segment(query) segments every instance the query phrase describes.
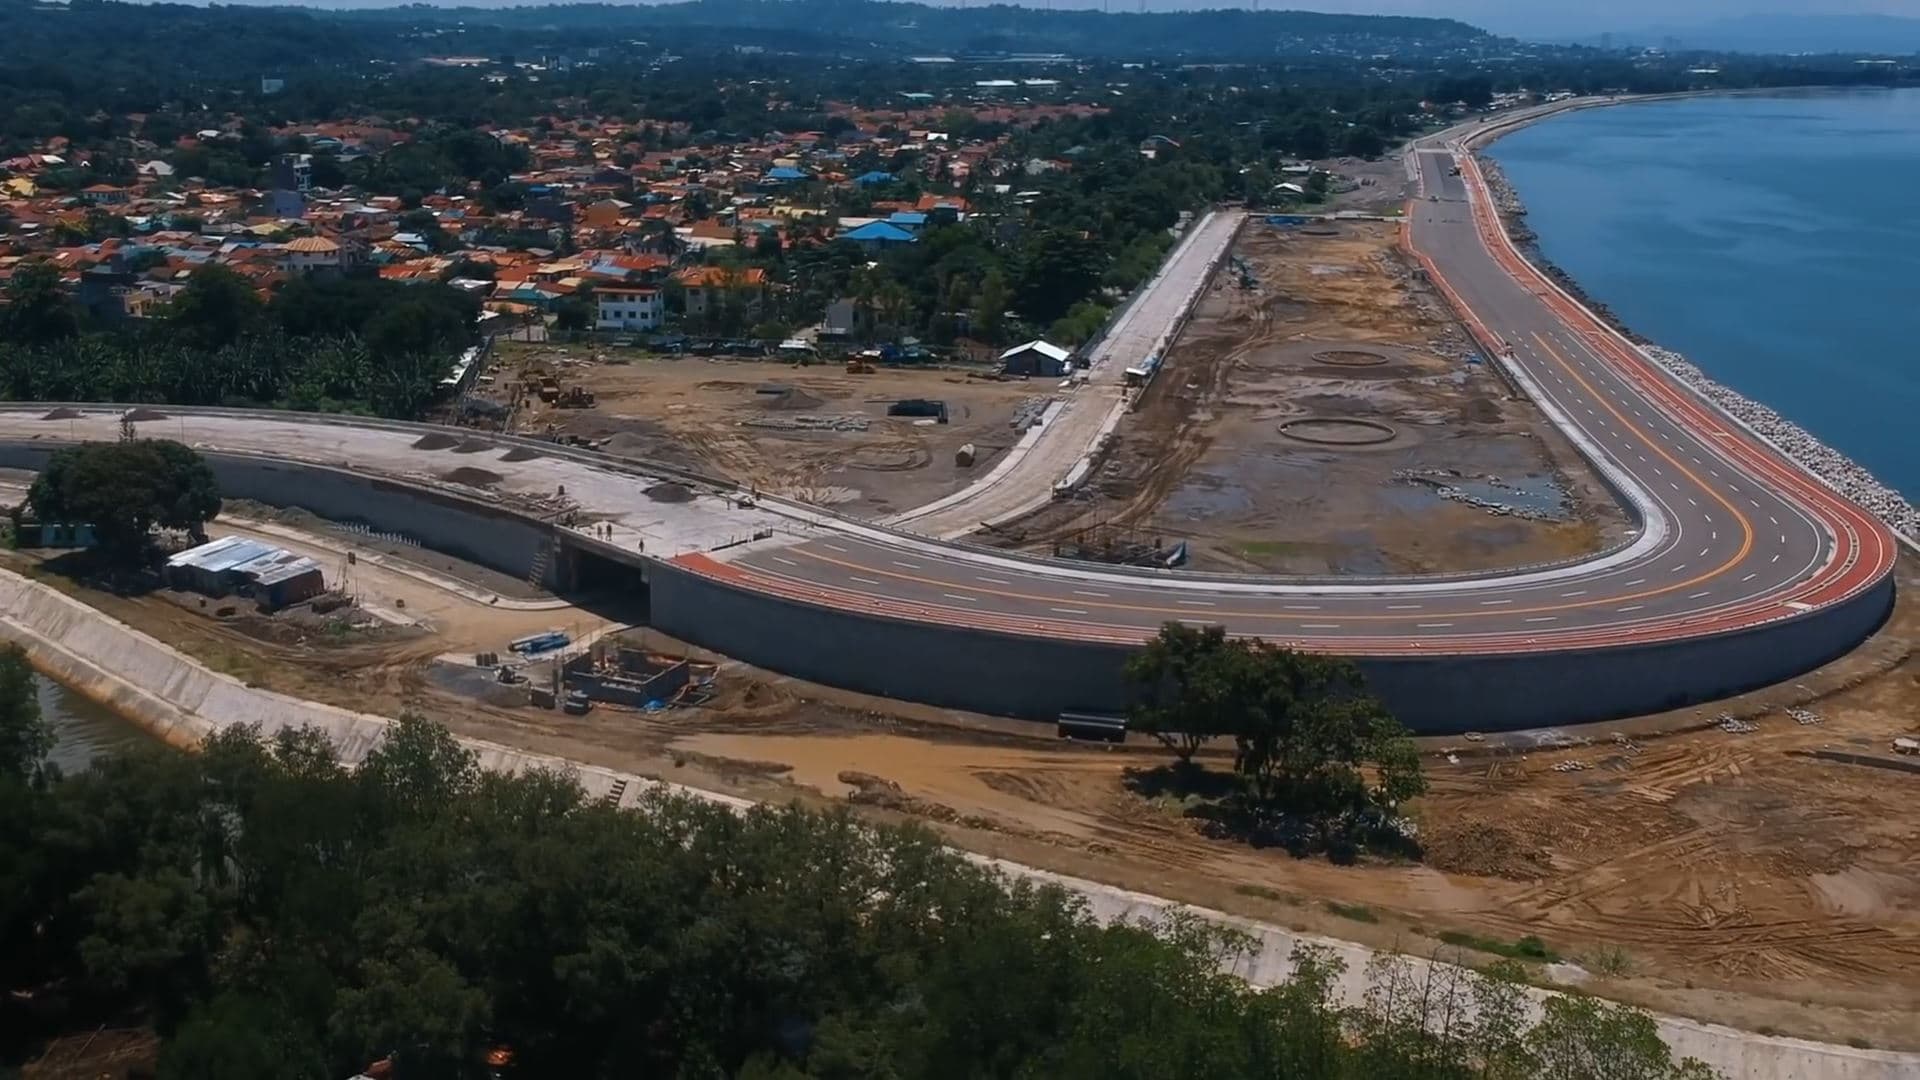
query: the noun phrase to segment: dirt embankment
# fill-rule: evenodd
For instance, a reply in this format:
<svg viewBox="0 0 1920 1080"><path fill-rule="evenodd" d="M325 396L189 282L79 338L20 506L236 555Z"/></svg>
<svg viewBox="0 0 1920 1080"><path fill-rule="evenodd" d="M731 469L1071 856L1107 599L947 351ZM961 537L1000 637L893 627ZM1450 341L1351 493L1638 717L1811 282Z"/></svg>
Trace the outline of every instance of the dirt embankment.
<svg viewBox="0 0 1920 1080"><path fill-rule="evenodd" d="M1002 542L1044 548L1063 538L1103 529L1190 545L1196 567L1233 571L1320 574L1368 574L1467 571L1552 562L1587 553L1625 539L1627 518L1583 459L1531 403L1515 394L1491 365L1479 362L1450 312L1408 267L1390 224L1357 222L1288 232L1252 223L1235 248L1237 263L1221 274L1082 498L1050 508L1011 529Z"/></svg>

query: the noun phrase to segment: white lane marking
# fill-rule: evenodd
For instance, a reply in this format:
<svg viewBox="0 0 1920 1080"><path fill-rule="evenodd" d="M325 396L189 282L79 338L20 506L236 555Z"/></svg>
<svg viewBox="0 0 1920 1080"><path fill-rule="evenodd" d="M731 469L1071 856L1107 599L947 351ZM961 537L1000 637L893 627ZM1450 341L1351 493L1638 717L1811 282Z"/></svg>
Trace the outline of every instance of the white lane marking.
<svg viewBox="0 0 1920 1080"><path fill-rule="evenodd" d="M1529 623L1540 623L1557 620L1557 616L1539 616L1537 617L1528 617L1525 621Z"/></svg>
<svg viewBox="0 0 1920 1080"><path fill-rule="evenodd" d="M1775 552L1769 562L1777 563L1780 558L1780 554Z"/></svg>
<svg viewBox="0 0 1920 1080"><path fill-rule="evenodd" d="M1750 572L1739 580L1743 583L1753 580L1754 578L1758 576L1757 572Z"/></svg>
<svg viewBox="0 0 1920 1080"><path fill-rule="evenodd" d="M1491 606L1504 605L1512 603L1512 599L1498 599L1494 600L1485 600L1480 602L1482 606Z"/></svg>
<svg viewBox="0 0 1920 1080"><path fill-rule="evenodd" d="M1339 624L1334 624L1316 623L1314 624L1301 624L1301 629L1335 629L1339 628Z"/></svg>
<svg viewBox="0 0 1920 1080"><path fill-rule="evenodd" d="M1587 590L1582 589L1580 590L1573 590L1564 592L1560 594L1562 598L1582 596L1586 594Z"/></svg>
<svg viewBox="0 0 1920 1080"><path fill-rule="evenodd" d="M1321 610L1320 606L1316 605L1283 605L1285 610L1308 611L1314 611Z"/></svg>
<svg viewBox="0 0 1920 1080"><path fill-rule="evenodd" d="M1691 506L1697 507L1699 505L1696 499L1691 496L1687 496L1687 500Z"/></svg>
<svg viewBox="0 0 1920 1080"><path fill-rule="evenodd" d="M1100 598L1105 598L1109 596L1108 593L1090 590L1074 589L1073 592L1078 595Z"/></svg>
<svg viewBox="0 0 1920 1080"><path fill-rule="evenodd" d="M1450 622L1434 622L1432 623L1420 623L1416 624L1416 628L1426 629L1445 628L1455 625Z"/></svg>
<svg viewBox="0 0 1920 1080"><path fill-rule="evenodd" d="M1691 600L1703 598L1709 596L1712 590L1703 590L1694 594L1690 594L1687 598Z"/></svg>
<svg viewBox="0 0 1920 1080"><path fill-rule="evenodd" d="M1049 610L1059 613L1075 615L1084 615L1088 612L1082 609L1059 607L1053 607Z"/></svg>
<svg viewBox="0 0 1920 1080"><path fill-rule="evenodd" d="M850 580L863 584L874 586L878 586L882 583L875 579L864 577L850 575Z"/></svg>
<svg viewBox="0 0 1920 1080"><path fill-rule="evenodd" d="M1779 535L1779 542L1783 545L1788 541L1784 533Z"/></svg>
<svg viewBox="0 0 1920 1080"><path fill-rule="evenodd" d="M1757 510L1759 509L1759 505L1756 500L1750 498L1747 500L1752 507Z"/></svg>
<svg viewBox="0 0 1920 1080"><path fill-rule="evenodd" d="M1001 585L1009 584L1008 580L982 575L976 575L976 580L983 582Z"/></svg>
<svg viewBox="0 0 1920 1080"><path fill-rule="evenodd" d="M950 599L972 603L977 603L978 599L974 597L959 594L949 593L943 593L943 596Z"/></svg>
<svg viewBox="0 0 1920 1080"><path fill-rule="evenodd" d="M1769 518L1769 522L1777 526L1779 523L1777 517L1770 515Z"/></svg>
<svg viewBox="0 0 1920 1080"><path fill-rule="evenodd" d="M1676 573L1683 571L1687 565L1685 562L1672 567L1672 571Z"/></svg>
<svg viewBox="0 0 1920 1080"><path fill-rule="evenodd" d="M1392 605L1387 605L1387 610L1416 610L1420 609L1422 605L1416 604L1394 604Z"/></svg>
<svg viewBox="0 0 1920 1080"><path fill-rule="evenodd" d="M1182 599L1176 602L1180 605L1186 606L1207 607L1212 607L1216 606L1214 602L1208 601Z"/></svg>
<svg viewBox="0 0 1920 1080"><path fill-rule="evenodd" d="M916 569L922 568L917 564L901 560L891 560L894 565L905 568Z"/></svg>
<svg viewBox="0 0 1920 1080"><path fill-rule="evenodd" d="M777 556L773 556L772 559L776 562L788 566L797 566L798 564L792 560Z"/></svg>
<svg viewBox="0 0 1920 1080"><path fill-rule="evenodd" d="M1728 486L1729 490L1737 493L1741 490L1738 486L1730 483Z"/></svg>
<svg viewBox="0 0 1920 1080"><path fill-rule="evenodd" d="M1644 584L1647 579L1644 578L1630 580L1624 584L1629 587Z"/></svg>
<svg viewBox="0 0 1920 1080"><path fill-rule="evenodd" d="M1631 605L1615 609L1619 612L1623 613L1635 611L1643 609L1645 605Z"/></svg>
<svg viewBox="0 0 1920 1080"><path fill-rule="evenodd" d="M841 545L828 542L822 542L822 546L826 549L841 553L846 553L848 549Z"/></svg>
<svg viewBox="0 0 1920 1080"><path fill-rule="evenodd" d="M1704 557L1711 551L1710 547L1703 547L1699 552L1697 557Z"/></svg>
<svg viewBox="0 0 1920 1080"><path fill-rule="evenodd" d="M1680 490L1677 482L1669 481L1670 487L1677 492Z"/></svg>

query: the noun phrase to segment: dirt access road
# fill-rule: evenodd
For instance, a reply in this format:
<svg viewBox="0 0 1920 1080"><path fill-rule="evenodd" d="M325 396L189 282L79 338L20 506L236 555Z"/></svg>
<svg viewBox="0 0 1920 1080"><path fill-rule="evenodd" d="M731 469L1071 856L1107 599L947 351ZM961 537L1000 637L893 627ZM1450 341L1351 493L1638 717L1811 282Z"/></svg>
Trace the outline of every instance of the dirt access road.
<svg viewBox="0 0 1920 1080"><path fill-rule="evenodd" d="M536 435L558 432L606 442L602 449L723 475L745 486L866 517L883 517L952 493L985 474L1020 435L1011 424L1017 412L1055 393L1054 380L999 380L985 366L976 371L898 367L856 375L837 365L654 356L631 349L602 349L597 363L585 347L512 346L495 372L500 386L531 364L560 372L559 382L592 390L598 398L591 409L559 409L532 403L516 420L517 431ZM909 398L944 402L948 421L887 415L890 405ZM970 443L978 453L972 466L956 465L955 452Z"/></svg>
<svg viewBox="0 0 1920 1080"><path fill-rule="evenodd" d="M1625 539L1626 517L1583 460L1532 404L1515 394L1489 365L1467 362L1471 346L1441 302L1407 267L1391 223L1350 222L1285 232L1254 221L1242 232L1234 253L1246 266L1252 288L1244 288L1231 265L1220 273L1138 410L1121 425L1119 439L1084 495L1016 524L1002 541L1033 549L1093 527L1110 525L1169 544L1186 540L1199 569L1297 574L1390 574L1491 569L1567 559ZM1502 504L1518 513L1490 513L1486 503Z"/></svg>

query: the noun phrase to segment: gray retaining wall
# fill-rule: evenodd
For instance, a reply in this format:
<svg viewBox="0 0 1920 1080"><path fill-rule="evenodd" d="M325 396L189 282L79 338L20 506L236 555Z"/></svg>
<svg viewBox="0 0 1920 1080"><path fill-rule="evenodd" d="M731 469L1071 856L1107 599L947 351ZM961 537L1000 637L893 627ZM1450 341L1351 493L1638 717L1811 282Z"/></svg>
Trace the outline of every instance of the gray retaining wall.
<svg viewBox="0 0 1920 1080"><path fill-rule="evenodd" d="M1127 706L1121 668L1128 651L1120 647L1009 635L890 619L749 593L663 563L651 570L651 621L668 634L766 668L859 692L990 713L1050 721L1065 709L1122 712ZM1615 719L1724 697L1795 677L1850 650L1880 625L1892 607L1892 577L1852 602L1752 630L1683 642L1556 653L1523 653L1425 658L1361 658L1370 685L1396 715L1415 732L1502 731Z"/></svg>
<svg viewBox="0 0 1920 1080"><path fill-rule="evenodd" d="M551 543L554 527L508 509L404 483L369 477L313 464L275 461L246 455L202 451L225 497L253 500L276 507L303 509L332 521L366 524L377 530L405 535L426 547L517 577L528 576L541 549ZM0 443L0 467L38 471L58 445ZM550 560L546 569L547 585L553 586L559 560Z"/></svg>
<svg viewBox="0 0 1920 1080"><path fill-rule="evenodd" d="M735 588L638 554L581 545L583 549L630 564L649 581L651 624L668 634L745 662L815 682L886 697L1046 721L1069 709L1122 712L1127 705L1121 671L1127 648L890 619L810 605ZM1371 685L1400 719L1417 732L1509 730L1607 720L1712 700L1795 677L1849 651L1878 627L1893 606L1892 576L1849 603L1775 622L1763 628L1683 642L1558 653L1361 659ZM425 545L519 577L527 574L556 533L551 525L478 500L321 466L214 452L205 454L225 494L408 535ZM38 469L55 447L44 444L0 443L0 467Z"/></svg>

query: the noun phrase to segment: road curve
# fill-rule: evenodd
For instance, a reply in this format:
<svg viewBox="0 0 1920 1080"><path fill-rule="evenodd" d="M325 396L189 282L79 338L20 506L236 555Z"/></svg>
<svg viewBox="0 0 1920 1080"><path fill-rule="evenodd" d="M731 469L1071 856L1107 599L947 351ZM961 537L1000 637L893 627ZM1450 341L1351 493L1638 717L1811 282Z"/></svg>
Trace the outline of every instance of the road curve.
<svg viewBox="0 0 1920 1080"><path fill-rule="evenodd" d="M1856 597L1885 579L1898 556L1893 535L1882 523L1771 450L1668 376L1533 268L1509 242L1471 156L1445 144L1416 150L1422 195L1409 208L1408 245L1489 351L1512 350L1505 366L1623 495L1642 524L1636 540L1623 550L1552 569L1436 581L1405 579L1320 584L1256 578L1230 582L994 556L861 531L742 550L728 557L685 555L682 566L738 586L805 602L887 616L1014 633L1123 643L1138 641L1167 620L1222 624L1232 632L1354 655L1385 655L1552 651L1687 639L1789 620Z"/></svg>
<svg viewBox="0 0 1920 1080"><path fill-rule="evenodd" d="M1399 658L1570 652L1699 640L1806 619L1884 589L1898 554L1890 530L1681 386L1534 269L1509 242L1471 155L1447 143L1414 149L1422 195L1411 204L1404 240L1472 330L1501 362L1630 505L1640 526L1628 545L1578 562L1475 576L1322 580L1209 576L1047 560L945 542L770 499L748 507L709 482L686 504L668 507L645 493L663 471L529 440L489 436L497 450L514 443L527 453L436 459L416 446L424 425L236 410L180 410L153 430L214 452L311 463L370 477L439 484L461 460L495 473L483 498L571 496L593 531L555 526L572 547L626 560L665 560L691 576L741 592L857 616L1071 643L1137 645L1168 620L1221 625L1234 633L1359 657ZM59 442L114 437L113 413L82 406L74 417L20 404L0 408L0 448L27 464ZM741 628L719 627L700 642L724 653ZM1856 636L1870 619L1845 621ZM1834 641L1829 656L1853 643Z"/></svg>

